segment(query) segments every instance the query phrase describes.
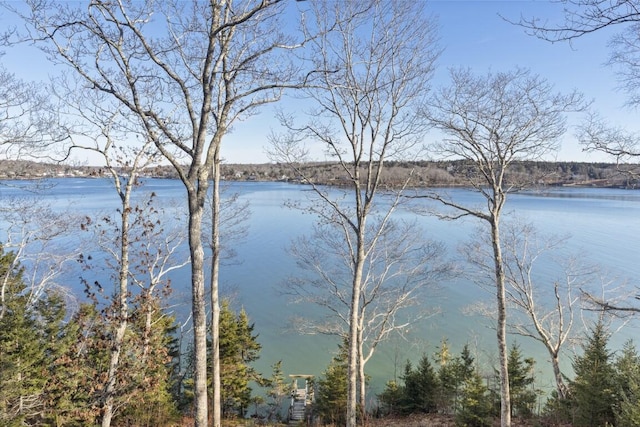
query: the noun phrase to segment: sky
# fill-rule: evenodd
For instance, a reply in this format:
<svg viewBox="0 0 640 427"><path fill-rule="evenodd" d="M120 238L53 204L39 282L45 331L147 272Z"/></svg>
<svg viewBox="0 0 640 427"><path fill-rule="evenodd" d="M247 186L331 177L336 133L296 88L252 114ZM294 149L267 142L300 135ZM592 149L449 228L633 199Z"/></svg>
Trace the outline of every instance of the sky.
<svg viewBox="0 0 640 427"><path fill-rule="evenodd" d="M544 1L484 1L480 0L470 1L443 0L428 2L427 11L434 16L439 27L440 46L444 50L437 63L433 86L448 85L448 68L467 67L478 73L507 71L517 67L524 67L545 78L560 91L578 90L589 100L593 101L592 108L614 125L637 131L637 112L625 107L625 94L617 89L618 82L614 69L606 64L609 56L608 41L615 32L609 31L597 32L576 40L572 43L552 43L527 35L524 29L506 22L501 16L515 21L521 16L548 19L550 23L562 21L562 4ZM267 135L278 127L273 108L267 107L259 114L237 125L223 144L222 155L225 163L268 163L266 152L268 146ZM8 50L0 59L5 67L23 79L42 80L55 71L41 54L24 47ZM583 152L573 135L574 131L571 127L562 141L562 147L555 158L562 161L612 161L603 155ZM11 17L5 12L0 15L0 26L10 24ZM92 163L92 159L80 157L75 160L81 163ZM573 116L568 123L575 126L580 119ZM437 139L438 135L428 134L426 140Z"/></svg>

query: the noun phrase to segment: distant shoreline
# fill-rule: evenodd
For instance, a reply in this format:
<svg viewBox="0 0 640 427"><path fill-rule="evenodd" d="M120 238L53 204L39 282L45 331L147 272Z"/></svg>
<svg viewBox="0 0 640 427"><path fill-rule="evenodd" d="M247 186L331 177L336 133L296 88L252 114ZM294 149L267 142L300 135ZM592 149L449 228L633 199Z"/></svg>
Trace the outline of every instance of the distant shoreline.
<svg viewBox="0 0 640 427"><path fill-rule="evenodd" d="M523 161L512 163L506 178L512 183L529 183L525 186L639 189L640 185L638 178L639 165L619 165L612 163L564 162L545 162ZM392 188L401 185L410 179L410 188L447 187L470 187L470 177L474 172L473 165L462 161L386 161L382 183L383 187ZM222 179L229 181L254 181L308 183L340 187L349 185L349 180L336 162L317 162L303 165L304 175L308 177L307 181L291 175L286 165L269 163L263 164L222 164ZM31 161L0 160L0 180L10 180L17 179L30 180L50 178L79 177L89 178L108 177L109 173L105 167L43 163ZM147 168L141 173L142 177L177 179L178 177L172 166L163 165Z"/></svg>

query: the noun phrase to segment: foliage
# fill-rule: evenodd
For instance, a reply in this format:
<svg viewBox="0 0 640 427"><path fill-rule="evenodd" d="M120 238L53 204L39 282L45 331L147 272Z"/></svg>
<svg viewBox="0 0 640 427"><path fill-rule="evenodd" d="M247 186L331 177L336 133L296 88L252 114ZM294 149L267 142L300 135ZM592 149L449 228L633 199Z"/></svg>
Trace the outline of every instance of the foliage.
<svg viewBox="0 0 640 427"><path fill-rule="evenodd" d="M175 335L175 328L174 317L166 315L157 307L157 303L148 302L151 306L151 323L153 327L149 328L146 324L143 310L138 310L132 320L131 333L125 345L130 349L131 357L127 354L126 363L123 367L127 370L128 384L126 398L126 403L121 410L114 418L116 424L125 425L144 425L163 426L170 425L178 419L177 405L171 393L174 366L173 361L178 350Z"/></svg>
<svg viewBox="0 0 640 427"><path fill-rule="evenodd" d="M438 410L443 413L450 414L454 414L459 410L461 391L464 383L474 372L474 359L469 350L468 344L465 344L459 356L451 357L448 342L444 338L435 356L435 360L439 367L437 373L438 383L437 398Z"/></svg>
<svg viewBox="0 0 640 427"><path fill-rule="evenodd" d="M491 400L487 386L484 383L482 378L475 370L469 377L464 380L461 394L460 407L456 415L456 425L463 427L487 427L491 425L490 417L492 412Z"/></svg>
<svg viewBox="0 0 640 427"><path fill-rule="evenodd" d="M511 396L511 415L526 418L530 418L533 414L537 394L534 385L534 367L535 361L531 358L523 358L519 345L513 344L510 349L508 357L509 380L509 384ZM499 396L496 396L496 405L499 405Z"/></svg>
<svg viewBox="0 0 640 427"><path fill-rule="evenodd" d="M454 414L462 409L462 401L467 382L475 373L474 359L471 355L468 345L465 345L459 356L451 357L448 341L443 340L435 357L435 362L438 366L437 372L424 354L415 370L409 360L405 366L401 384L394 380L387 382L385 389L378 396L381 406L382 413L386 415L392 414L405 415L436 412ZM489 398L485 396L487 403Z"/></svg>
<svg viewBox="0 0 640 427"><path fill-rule="evenodd" d="M395 380L388 380L382 393L377 396L381 406L381 412L385 415L396 415L400 413L400 408L404 395L404 387Z"/></svg>
<svg viewBox="0 0 640 427"><path fill-rule="evenodd" d="M617 427L630 427L640 425L640 356L630 340L628 341L615 361L615 366L617 373L617 392L618 396L617 403L614 408L616 423Z"/></svg>
<svg viewBox="0 0 640 427"><path fill-rule="evenodd" d="M222 405L222 413L224 417L239 416L244 416L251 402L251 388L248 384L252 381L262 382L261 377L249 364L258 359L261 346L257 340L257 335L253 335L254 325L249 323L249 319L247 314L243 309L236 315L230 307L229 301L223 301L221 305L220 322L220 358L222 393L221 399Z"/></svg>
<svg viewBox="0 0 640 427"><path fill-rule="evenodd" d="M25 284L22 279L22 269L15 265L13 252L6 253L0 245L0 277L2 281L2 317L0 317L0 424L10 426L22 425L26 420L38 415L41 410L40 396L44 385L44 377L41 369L45 355L42 346L42 338L38 329L37 314L28 309L28 296Z"/></svg>
<svg viewBox="0 0 640 427"><path fill-rule="evenodd" d="M346 419L345 419L347 403L347 368L348 348L345 342L344 344L339 346L339 351L332 359L329 365L318 382L318 388L315 407L316 413L322 418L323 422L338 425L345 425Z"/></svg>
<svg viewBox="0 0 640 427"><path fill-rule="evenodd" d="M425 353L421 358L415 371L408 360L402 378L404 382L404 390L403 397L401 401L401 411L406 414L417 413L428 413L435 412L436 408L436 400L435 395L438 385L436 374L427 355Z"/></svg>
<svg viewBox="0 0 640 427"><path fill-rule="evenodd" d="M574 359L573 366L575 377L570 386L572 403L575 411L573 425L578 426L601 426L614 423L615 419L613 411L613 405L616 399L616 379L615 370L612 360L612 354L607 348L609 339L609 335L602 320L599 320L592 329L583 348L583 354Z"/></svg>
<svg viewBox="0 0 640 427"><path fill-rule="evenodd" d="M282 371L282 361L278 361L272 365L272 374L270 378L264 380L264 384L268 389L266 394L268 399L266 400L267 410L266 417L267 421L281 421L282 417L280 412L283 402L291 394L291 385L285 382L284 375Z"/></svg>

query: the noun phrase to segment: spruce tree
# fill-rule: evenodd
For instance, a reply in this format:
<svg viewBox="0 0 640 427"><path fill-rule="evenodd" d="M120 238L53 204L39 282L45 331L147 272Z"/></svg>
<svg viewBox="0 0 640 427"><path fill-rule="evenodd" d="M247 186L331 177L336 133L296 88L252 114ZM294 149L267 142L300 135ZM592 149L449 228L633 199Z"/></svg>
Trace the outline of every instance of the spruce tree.
<svg viewBox="0 0 640 427"><path fill-rule="evenodd" d="M632 342L628 340L623 348L621 354L616 358L615 365L617 373L616 390L618 395L617 404L614 409L617 427L633 427L640 426L640 356Z"/></svg>
<svg viewBox="0 0 640 427"><path fill-rule="evenodd" d="M396 380L391 380L386 383L385 388L382 393L377 396L380 404L380 410L383 415L394 415L399 414L404 394L404 389Z"/></svg>
<svg viewBox="0 0 640 427"><path fill-rule="evenodd" d="M486 427L491 426L491 418L492 406L488 388L484 383L482 377L475 371L466 378L463 384L460 400L460 407L456 414L456 425L463 427Z"/></svg>
<svg viewBox="0 0 640 427"><path fill-rule="evenodd" d="M436 395L437 405L439 411L447 414L455 412L455 403L457 393L460 383L458 375L460 360L451 356L449 345L446 339L443 339L439 348L434 358L437 368L437 377L438 389Z"/></svg>
<svg viewBox="0 0 640 427"><path fill-rule="evenodd" d="M336 425L345 425L346 421L347 395L347 369L348 347L345 342L339 346L339 351L332 359L329 365L322 375L318 382L318 390L316 396L315 410L325 423L332 423Z"/></svg>
<svg viewBox="0 0 640 427"><path fill-rule="evenodd" d="M251 381L261 382L263 380L250 364L259 358L259 354L261 347L257 340L257 336L253 333L254 325L250 323L247 313L242 309L237 316L230 307L229 301L223 301L220 316L220 357L222 394L221 398L223 417L244 416L250 405L252 389L249 385Z"/></svg>
<svg viewBox="0 0 640 427"><path fill-rule="evenodd" d="M175 335L175 320L173 316L166 315L158 304L158 300L146 300L137 310L137 314L146 313L147 305L151 305L151 315L150 322L152 327L146 324L146 316L133 315L131 319L130 332L126 339L125 344L130 350L122 364L122 374L126 387L122 396L127 402L114 417L114 424L119 425L151 425L160 427L174 425L178 418L177 405L171 393L172 370L174 369L173 360L178 350Z"/></svg>
<svg viewBox="0 0 640 427"><path fill-rule="evenodd" d="M266 395L267 412L266 417L267 421L281 421L282 417L281 413L282 405L285 399L290 396L291 391L292 388L290 384L286 383L282 369L282 361L278 361L272 365L272 376L264 381L264 386L268 388Z"/></svg>
<svg viewBox="0 0 640 427"><path fill-rule="evenodd" d="M28 305L27 289L22 279L22 268L16 266L13 252L5 253L0 244L0 283L2 287L0 326L0 426L22 426L34 417L39 417L43 409L41 397L45 382L46 372L42 369L46 362L42 339L35 313Z"/></svg>
<svg viewBox="0 0 640 427"><path fill-rule="evenodd" d="M600 319L591 330L583 347L583 354L574 359L573 366L575 377L570 386L571 394L575 412L574 419L574 426L587 427L596 427L614 423L615 419L613 409L616 399L615 369L612 363L612 354L607 348L609 335L603 323Z"/></svg>
<svg viewBox="0 0 640 427"><path fill-rule="evenodd" d="M530 358L523 359L519 345L513 344L510 350L508 358L509 375L511 398L511 404L512 416L528 418L532 415L536 399L536 393L533 388L534 382L534 360Z"/></svg>
<svg viewBox="0 0 640 427"><path fill-rule="evenodd" d="M438 388L438 384L436 374L427 355L423 355L420 360L418 365L414 371L411 364L408 360L405 368L405 372L402 378L404 382L403 395L401 404L402 412L406 414L415 413L427 413L434 412L437 406L435 396Z"/></svg>
<svg viewBox="0 0 640 427"><path fill-rule="evenodd" d="M49 371L43 399L46 406L45 420L47 424L65 426L81 426L94 425L98 417L96 385L99 380L100 365L105 363L104 351L98 351L98 343L103 330L102 320L94 306L90 304L81 304L77 311L67 322L63 321L54 337L50 336L49 340L55 340L56 345L51 345L51 355L48 359L48 367Z"/></svg>

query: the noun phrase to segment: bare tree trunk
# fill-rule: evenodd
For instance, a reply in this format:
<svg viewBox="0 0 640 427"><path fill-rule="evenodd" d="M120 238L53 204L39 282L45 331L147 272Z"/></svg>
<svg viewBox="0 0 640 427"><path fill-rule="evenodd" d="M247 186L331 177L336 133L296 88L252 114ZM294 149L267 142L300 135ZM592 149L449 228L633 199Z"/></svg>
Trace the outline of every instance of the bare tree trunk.
<svg viewBox="0 0 640 427"><path fill-rule="evenodd" d="M117 308L117 324L115 336L112 343L107 381L104 392L104 397L102 423L102 427L110 427L113 415L114 404L117 382L117 376L120 356L125 335L128 325L128 303L129 291L128 286L129 264L129 234L130 194L136 177L129 177L124 192L120 191L118 177L115 175L116 185L121 201L121 218L120 251L119 282Z"/></svg>
<svg viewBox="0 0 640 427"><path fill-rule="evenodd" d="M497 316L497 335L499 359L501 402L501 427L511 427L511 410L508 367L508 348L506 338L506 319L507 321L506 308L505 276L500 239L499 224L499 210L494 215L491 222L491 233L495 267L496 289L497 307L498 311Z"/></svg>
<svg viewBox="0 0 640 427"><path fill-rule="evenodd" d="M347 402L346 427L357 427L357 403L359 367L358 359L360 353L358 344L359 342L359 324L360 318L359 313L362 278L365 258L364 237L364 233L366 222L366 216L359 216L358 221L359 227L357 239L357 248L352 285L352 290L349 319L349 347Z"/></svg>
<svg viewBox="0 0 640 427"><path fill-rule="evenodd" d="M213 389L213 427L220 427L221 423L221 380L219 346L219 325L220 313L219 290L220 239L220 167L219 144L214 156L212 176L213 181L212 210L212 228L211 245L212 249L211 274L211 348L212 355L211 378Z"/></svg>
<svg viewBox="0 0 640 427"><path fill-rule="evenodd" d="M199 189L187 188L189 208L189 243L191 262L192 304L194 339L194 366L195 426L200 427L205 427L208 423L207 392L207 350L206 341L207 335L204 267L204 251L202 241L202 221L204 206L204 197L199 195Z"/></svg>
<svg viewBox="0 0 640 427"><path fill-rule="evenodd" d="M558 353L551 353L551 362L555 380L556 382L556 386L559 398L564 399L568 398L567 392L568 392L566 384L565 384L563 376L560 369L559 362Z"/></svg>
<svg viewBox="0 0 640 427"><path fill-rule="evenodd" d="M359 401L359 412L362 418L362 425L366 425L366 391L365 362L364 354L363 331L363 326L362 324L364 316L362 314L360 321L358 332L358 361Z"/></svg>

